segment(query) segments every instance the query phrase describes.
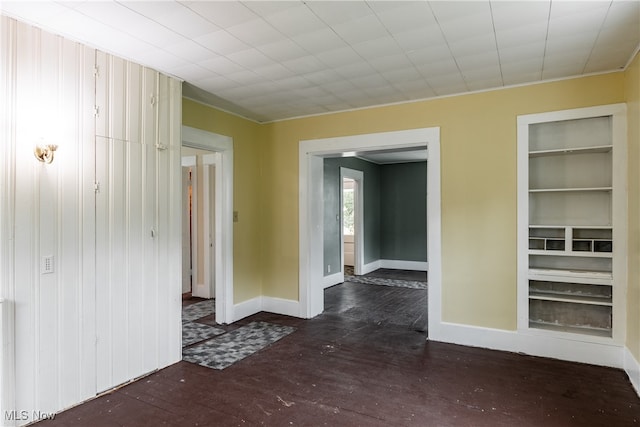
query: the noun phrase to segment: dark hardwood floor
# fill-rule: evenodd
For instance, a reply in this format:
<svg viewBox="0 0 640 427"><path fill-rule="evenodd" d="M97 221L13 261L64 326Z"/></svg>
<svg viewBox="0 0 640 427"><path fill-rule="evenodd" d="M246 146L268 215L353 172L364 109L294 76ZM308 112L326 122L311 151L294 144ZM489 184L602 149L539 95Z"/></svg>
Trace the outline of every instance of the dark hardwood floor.
<svg viewBox="0 0 640 427"><path fill-rule="evenodd" d="M613 369L428 341L422 327L416 327L425 316L426 292L403 288L347 283L326 290L326 313L311 320L261 313L242 320L239 325L257 320L296 327L296 331L272 345L220 372L182 361L115 391L57 415L54 420L42 422L43 426L257 426L477 426L551 426L631 426L640 424L640 401L623 371Z"/></svg>

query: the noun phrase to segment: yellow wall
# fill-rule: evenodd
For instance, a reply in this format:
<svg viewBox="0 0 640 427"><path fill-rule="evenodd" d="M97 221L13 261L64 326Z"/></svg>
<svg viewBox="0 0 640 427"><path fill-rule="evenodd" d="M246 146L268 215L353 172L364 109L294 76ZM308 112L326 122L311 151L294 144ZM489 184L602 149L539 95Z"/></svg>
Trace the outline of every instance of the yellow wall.
<svg viewBox="0 0 640 427"><path fill-rule="evenodd" d="M627 109L628 118L627 122L629 139L628 144L628 156L629 226L628 230L629 244L628 272L629 276L627 300L627 346L637 360L640 360L640 54L637 54L631 66L624 72L625 90L625 100L627 104Z"/></svg>
<svg viewBox="0 0 640 427"><path fill-rule="evenodd" d="M234 273L234 302L238 303L260 295L262 290L261 224L262 198L259 190L261 154L261 128L259 124L183 98L183 125L196 128L232 137L234 146L234 211L238 212L239 221L234 224Z"/></svg>
<svg viewBox="0 0 640 427"><path fill-rule="evenodd" d="M443 321L511 330L516 328L516 115L624 102L624 73L609 74L496 91L277 122L264 125L265 130L262 189L265 199L263 243L263 295L291 299L298 299L298 140L437 126L441 127L443 302Z"/></svg>
<svg viewBox="0 0 640 427"><path fill-rule="evenodd" d="M260 125L188 100L183 103L184 124L234 137L235 189L235 209L240 212L240 222L234 227L235 287L235 303L261 295L298 300L298 144L300 140L438 126L441 130L443 302L443 321L510 330L516 329L516 211L516 119L518 115L623 102L630 92L625 90L625 78L633 77L631 70L626 73L615 73L487 92L278 122Z"/></svg>

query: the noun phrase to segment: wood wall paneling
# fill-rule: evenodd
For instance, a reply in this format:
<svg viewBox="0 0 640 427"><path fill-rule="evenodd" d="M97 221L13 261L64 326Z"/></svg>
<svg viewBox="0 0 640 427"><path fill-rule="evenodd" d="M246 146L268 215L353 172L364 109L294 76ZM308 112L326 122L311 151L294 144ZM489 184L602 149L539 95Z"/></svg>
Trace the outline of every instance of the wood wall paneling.
<svg viewBox="0 0 640 427"><path fill-rule="evenodd" d="M1 410L54 412L67 408L110 388L180 359L180 175L180 83L159 73L2 16L2 72L0 80L5 98L0 111L6 125L0 130L7 143L0 146L0 254L0 293L3 303L2 341L3 345ZM60 145L52 164L37 163L31 151L38 138ZM54 273L41 274L40 266L43 256L54 256ZM15 422L21 424L33 421L32 417ZM168 150L156 149L159 142ZM15 350L15 362L8 356Z"/></svg>

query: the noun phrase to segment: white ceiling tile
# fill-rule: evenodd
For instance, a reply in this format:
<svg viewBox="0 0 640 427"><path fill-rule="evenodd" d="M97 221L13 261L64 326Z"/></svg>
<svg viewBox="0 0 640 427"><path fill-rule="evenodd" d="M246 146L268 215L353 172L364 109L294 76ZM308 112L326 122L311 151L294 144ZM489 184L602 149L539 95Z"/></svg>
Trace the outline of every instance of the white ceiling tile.
<svg viewBox="0 0 640 427"><path fill-rule="evenodd" d="M182 3L202 16L220 27L225 28L255 19L257 15L243 4L239 2L231 1L183 1Z"/></svg>
<svg viewBox="0 0 640 427"><path fill-rule="evenodd" d="M283 40L285 36L263 20L258 18L235 25L227 28L227 31L243 42L253 46L258 46Z"/></svg>
<svg viewBox="0 0 640 427"><path fill-rule="evenodd" d="M462 74L465 81L469 84L474 81L483 81L494 80L501 81L501 71L500 66L496 65L495 66L482 68L464 69L462 70Z"/></svg>
<svg viewBox="0 0 640 427"><path fill-rule="evenodd" d="M318 85L322 85L328 83L334 82L340 79L340 76L336 72L331 69L324 69L304 74L304 78L313 83Z"/></svg>
<svg viewBox="0 0 640 427"><path fill-rule="evenodd" d="M292 37L292 40L300 46L310 52L317 53L341 48L346 46L346 43L329 28L323 28L318 30L302 33Z"/></svg>
<svg viewBox="0 0 640 427"><path fill-rule="evenodd" d="M346 22L333 26L334 31L344 40L349 44L353 44L386 36L388 33L386 29L378 19L376 15L368 15L363 17L350 20Z"/></svg>
<svg viewBox="0 0 640 427"><path fill-rule="evenodd" d="M297 7L304 3L301 1L288 0L284 1L251 1L244 1L243 5L254 12L256 15L264 17L282 11L286 9Z"/></svg>
<svg viewBox="0 0 640 427"><path fill-rule="evenodd" d="M504 85L520 85L520 84L536 82L541 80L541 71L536 71L532 72L527 72L517 73L506 75L503 74L503 79Z"/></svg>
<svg viewBox="0 0 640 427"><path fill-rule="evenodd" d="M437 26L437 24L430 7L426 2L400 2L403 4L398 7L377 11L378 18L390 32L397 32L406 31L411 29L422 28L432 26ZM372 7L375 8L376 2L371 2Z"/></svg>
<svg viewBox="0 0 640 427"><path fill-rule="evenodd" d="M231 80L226 77L219 75L212 75L212 76L199 80L192 82L196 86L215 94L220 92L220 91L231 87L235 87L239 85L238 83Z"/></svg>
<svg viewBox="0 0 640 427"><path fill-rule="evenodd" d="M585 33L596 32L598 31L604 22L607 12L607 8L600 8L598 9L590 9L578 15L567 15L549 19L548 37L563 36Z"/></svg>
<svg viewBox="0 0 640 427"><path fill-rule="evenodd" d="M598 36L597 32L588 33L574 34L563 36L549 37L546 46L546 54L558 54L564 52L574 52L578 50L585 51L590 51L595 44Z"/></svg>
<svg viewBox="0 0 640 427"><path fill-rule="evenodd" d="M138 25L143 21L149 20L138 13L118 3L112 2L88 2L82 4L75 8L75 10L100 22L102 22L112 27L122 29L127 29L133 26Z"/></svg>
<svg viewBox="0 0 640 427"><path fill-rule="evenodd" d="M443 76L454 74L459 74L459 71L457 65L453 59L445 60L436 61L426 64L416 65L416 69L426 78L429 78Z"/></svg>
<svg viewBox="0 0 640 427"><path fill-rule="evenodd" d="M234 81L244 86L253 84L264 81L262 77L250 70L243 70L227 75L230 80Z"/></svg>
<svg viewBox="0 0 640 427"><path fill-rule="evenodd" d="M310 82L302 77L298 76L291 77L285 78L274 82L277 86L281 88L281 90L292 90L305 88L311 86Z"/></svg>
<svg viewBox="0 0 640 427"><path fill-rule="evenodd" d="M529 43L507 48L499 48L500 63L508 63L526 61L532 58L541 61L545 51L546 44L544 40L531 43Z"/></svg>
<svg viewBox="0 0 640 427"><path fill-rule="evenodd" d="M453 61L453 57L449 48L447 45L434 45L434 46L411 51L407 53L408 58L416 65L429 64L434 62L438 62L446 60L449 61Z"/></svg>
<svg viewBox="0 0 640 427"><path fill-rule="evenodd" d="M2 9L2 13L10 17L16 18L28 23L34 23L43 22L50 24L55 18L57 16L68 12L69 10L66 6L51 2L4 1L1 1L0 6ZM49 28L49 25L41 25L41 27Z"/></svg>
<svg viewBox="0 0 640 427"><path fill-rule="evenodd" d="M545 28L549 14L550 2L548 1L491 1L492 16L496 32L521 28L526 26L543 24Z"/></svg>
<svg viewBox="0 0 640 427"><path fill-rule="evenodd" d="M135 59L138 63L152 67L157 70L161 70L178 67L178 66L187 64L187 61L168 52L155 48L150 49L138 52Z"/></svg>
<svg viewBox="0 0 640 427"><path fill-rule="evenodd" d="M482 1L430 1L429 4L434 14L440 22L453 20L472 15L487 13L489 6L488 2Z"/></svg>
<svg viewBox="0 0 640 427"><path fill-rule="evenodd" d="M502 78L498 77L497 78L493 78L482 80L476 79L471 82L467 81L467 86L469 90L474 91L490 89L503 86Z"/></svg>
<svg viewBox="0 0 640 427"><path fill-rule="evenodd" d="M402 53L387 56L383 56L370 59L368 61L371 66L379 72L395 70L413 66L413 64L406 54Z"/></svg>
<svg viewBox="0 0 640 427"><path fill-rule="evenodd" d="M353 19L357 19L374 13L372 9L365 2L353 1L337 1L333 2L319 1L312 1L307 3L308 8L319 18L326 23L330 25L340 24Z"/></svg>
<svg viewBox="0 0 640 427"><path fill-rule="evenodd" d="M469 70L477 69L496 68L499 66L499 59L497 50L492 50L494 51L461 56L456 56L456 61L462 72L465 73Z"/></svg>
<svg viewBox="0 0 640 427"><path fill-rule="evenodd" d="M232 53L248 49L251 47L226 31L222 30L223 31L218 31L195 38L194 41L211 50L222 55L226 55Z"/></svg>
<svg viewBox="0 0 640 427"><path fill-rule="evenodd" d="M426 78L427 82L438 96L461 93L465 92L468 90L466 85L460 74L453 73L448 75L444 75L432 78Z"/></svg>
<svg viewBox="0 0 640 427"><path fill-rule="evenodd" d="M640 31L640 1L613 1L603 24L603 28L607 29L624 28L628 28L633 34L634 32L637 36Z"/></svg>
<svg viewBox="0 0 640 427"><path fill-rule="evenodd" d="M486 33L484 34L479 34L469 39L458 40L454 42L449 42L449 46L453 55L456 56L461 56L487 52L492 52L496 50L496 41L494 33Z"/></svg>
<svg viewBox="0 0 640 427"><path fill-rule="evenodd" d="M168 73L181 79L187 81L196 81L205 79L215 74L212 71L195 64L190 63L184 65L173 68L168 70Z"/></svg>
<svg viewBox="0 0 640 427"><path fill-rule="evenodd" d="M253 71L264 78L270 80L277 80L286 78L294 76L296 74L294 72L288 69L279 63L275 63L275 64L259 67L254 68Z"/></svg>
<svg viewBox="0 0 640 427"><path fill-rule="evenodd" d="M190 38L192 38L219 30L219 27L202 17L192 10L186 7L182 7L178 9L172 8L164 14L154 17L153 20L178 33Z"/></svg>
<svg viewBox="0 0 640 427"><path fill-rule="evenodd" d="M455 19L439 22L441 28L444 34L445 39L450 43L467 39L471 39L477 36L494 33L494 29L491 16L487 7L486 12L482 14L468 15Z"/></svg>
<svg viewBox="0 0 640 427"><path fill-rule="evenodd" d="M344 99L342 95L353 90L357 90L351 82L347 80L335 80L335 81L324 84L322 86L323 89L338 96L342 99Z"/></svg>
<svg viewBox="0 0 640 427"><path fill-rule="evenodd" d="M350 47L345 47L337 49L320 53L316 55L318 59L328 66L332 67L336 67L357 62L362 61L362 58Z"/></svg>
<svg viewBox="0 0 640 427"><path fill-rule="evenodd" d="M518 74L529 73L541 73L543 64L542 56L539 57L533 57L528 59L524 59L516 62L504 63L501 64L501 70L504 78Z"/></svg>
<svg viewBox="0 0 640 427"><path fill-rule="evenodd" d="M366 62L363 61L341 66L334 68L334 71L340 75L344 78L348 79L357 78L371 74L375 73L375 70Z"/></svg>
<svg viewBox="0 0 640 427"><path fill-rule="evenodd" d="M262 45L257 48L263 53L272 59L278 61L284 61L301 57L307 55L306 51L293 41L289 39L286 39Z"/></svg>
<svg viewBox="0 0 640 427"><path fill-rule="evenodd" d="M576 21L580 21L583 17L587 16L591 12L598 9L606 11L609 7L612 1L596 1L593 0L589 1L551 1L550 18L551 20L563 17L573 17Z"/></svg>
<svg viewBox="0 0 640 427"><path fill-rule="evenodd" d="M282 62L283 66L297 74L305 74L324 69L326 66L315 57L308 55L308 56L297 58L290 60Z"/></svg>
<svg viewBox="0 0 640 427"><path fill-rule="evenodd" d="M232 53L227 55L227 58L236 63L248 69L265 66L272 65L276 62L269 58L257 49L255 48L249 49Z"/></svg>
<svg viewBox="0 0 640 427"><path fill-rule="evenodd" d="M303 4L293 8L288 8L267 16L263 18L279 31L284 34L289 36L293 36L307 32L324 28L324 23Z"/></svg>
<svg viewBox="0 0 640 427"><path fill-rule="evenodd" d="M355 78L351 78L349 79L354 86L361 89L366 89L370 87L390 86L388 81L381 75L377 73L366 75L360 75Z"/></svg>
<svg viewBox="0 0 640 427"><path fill-rule="evenodd" d="M377 39L369 40L352 45L352 48L361 56L366 59L374 59L377 57L382 57L400 53L402 52L395 40L391 36L387 36Z"/></svg>
<svg viewBox="0 0 640 427"><path fill-rule="evenodd" d="M422 76L413 66L407 68L385 71L380 74L389 81L396 82L422 80Z"/></svg>
<svg viewBox="0 0 640 427"><path fill-rule="evenodd" d="M175 1L158 0L138 1L123 1L119 0L118 2L126 7L139 13L151 19L176 12L187 7ZM68 1L70 8L74 4L77 6L82 2L76 1Z"/></svg>
<svg viewBox="0 0 640 427"><path fill-rule="evenodd" d="M202 46L190 40L189 40L164 46L164 50L176 56L191 62L196 62L201 60L215 57L216 54Z"/></svg>
<svg viewBox="0 0 640 427"><path fill-rule="evenodd" d="M399 45L407 52L418 49L431 47L434 46L446 45L446 41L443 36L442 32L438 25L434 25L421 28L409 30L407 31L393 32L392 35Z"/></svg>
<svg viewBox="0 0 640 427"><path fill-rule="evenodd" d="M496 38L499 49L515 47L516 48L524 44L528 44L545 41L547 36L547 22L537 22L535 23L515 28L501 29L496 28Z"/></svg>
<svg viewBox="0 0 640 427"><path fill-rule="evenodd" d="M199 61L198 65L222 75L227 75L244 70L244 68L238 64L230 60L226 57L222 56L217 56L203 61Z"/></svg>

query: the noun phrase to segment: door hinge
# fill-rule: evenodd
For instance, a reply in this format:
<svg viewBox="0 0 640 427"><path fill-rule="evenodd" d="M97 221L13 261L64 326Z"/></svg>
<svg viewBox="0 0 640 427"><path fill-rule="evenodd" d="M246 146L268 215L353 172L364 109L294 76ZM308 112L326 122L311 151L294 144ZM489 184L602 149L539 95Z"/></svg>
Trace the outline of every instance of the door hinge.
<svg viewBox="0 0 640 427"><path fill-rule="evenodd" d="M99 115L99 108L98 106L94 106L94 117L98 117Z"/></svg>
<svg viewBox="0 0 640 427"><path fill-rule="evenodd" d="M94 77L99 77L99 68L98 66L94 66L93 73Z"/></svg>
<svg viewBox="0 0 640 427"><path fill-rule="evenodd" d="M151 95L150 98L150 103L152 106L156 104L157 102L157 97L153 95Z"/></svg>
<svg viewBox="0 0 640 427"><path fill-rule="evenodd" d="M95 193L99 193L100 191L100 183L97 181L95 181L94 184L94 191Z"/></svg>

